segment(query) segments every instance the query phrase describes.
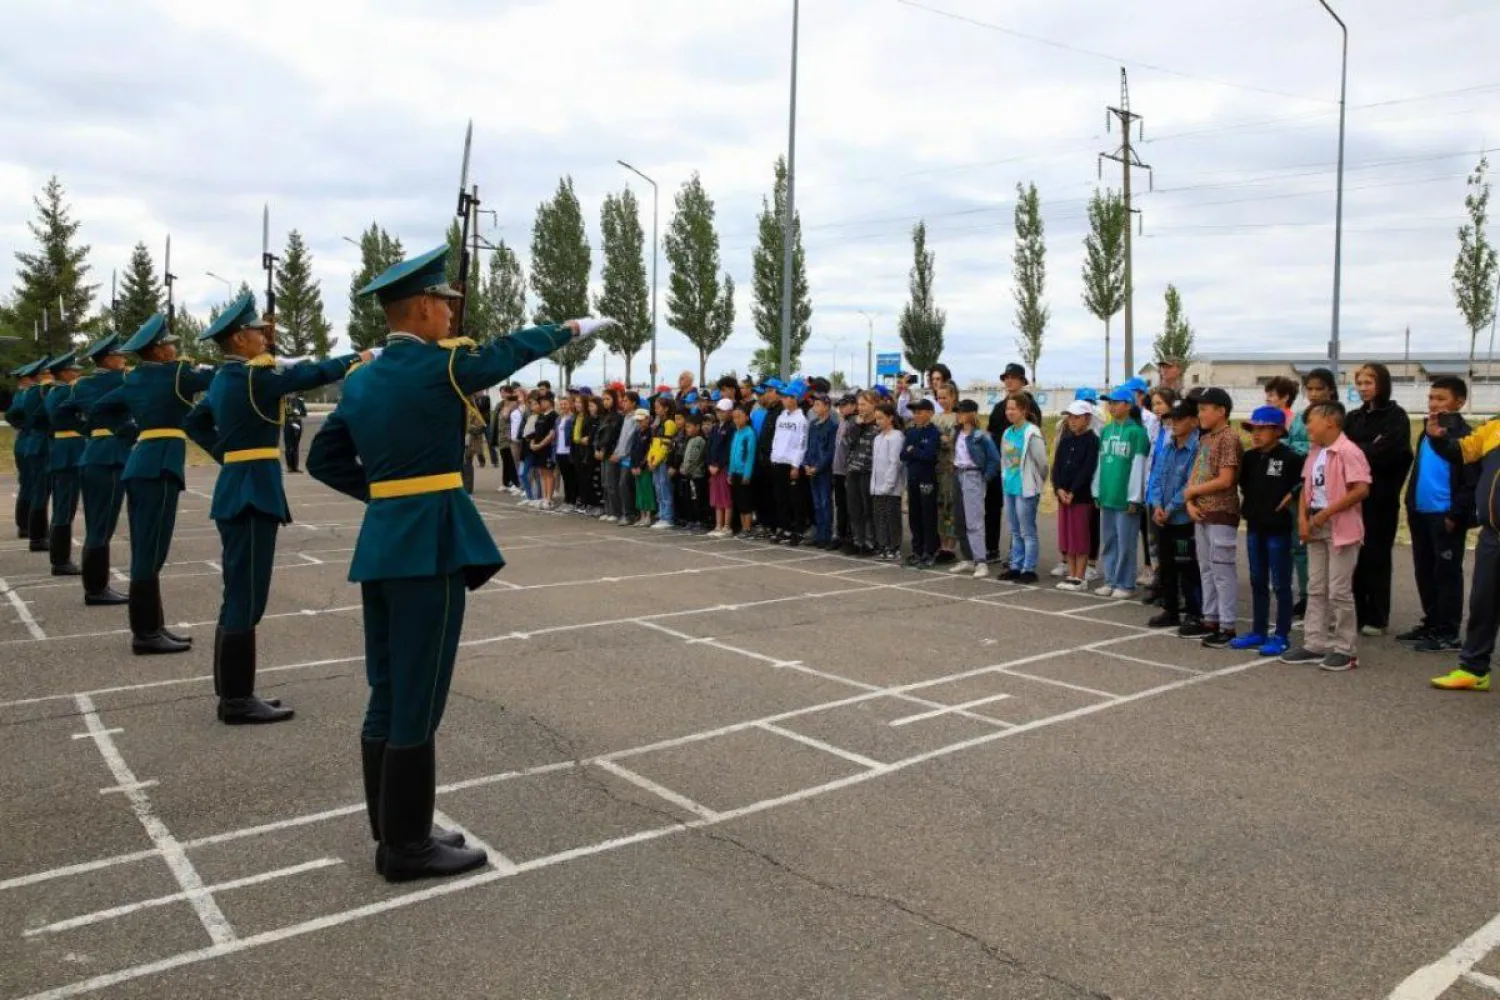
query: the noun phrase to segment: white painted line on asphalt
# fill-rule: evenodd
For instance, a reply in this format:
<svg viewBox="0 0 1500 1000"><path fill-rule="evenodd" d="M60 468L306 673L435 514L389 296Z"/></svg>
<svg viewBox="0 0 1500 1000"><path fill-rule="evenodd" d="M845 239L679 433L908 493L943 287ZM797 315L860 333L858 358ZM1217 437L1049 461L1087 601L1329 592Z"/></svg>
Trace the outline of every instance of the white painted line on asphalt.
<svg viewBox="0 0 1500 1000"><path fill-rule="evenodd" d="M950 706L946 706L921 713L896 719L888 724L893 727L902 726L939 717L948 714L1008 699L1013 696L1007 693L1002 693L972 700Z"/></svg>
<svg viewBox="0 0 1500 1000"><path fill-rule="evenodd" d="M502 874L514 873L516 866L514 861L477 836L473 831L457 822L448 814L440 810L434 810L434 822L452 831L463 835L467 846L482 850L486 853L488 866L493 870Z"/></svg>
<svg viewBox="0 0 1500 1000"><path fill-rule="evenodd" d="M997 671L1006 675L1045 684L1068 689L1106 699L1119 699L1121 695L1095 688L1083 686L1008 668L1003 668Z"/></svg>
<svg viewBox="0 0 1500 1000"><path fill-rule="evenodd" d="M717 818L719 814L715 811L654 781L609 760L597 761L597 767L645 790L660 798L700 817L711 820Z"/></svg>
<svg viewBox="0 0 1500 1000"><path fill-rule="evenodd" d="M97 739L99 735L115 735L124 732L124 729L120 727L112 727L104 730L98 734L91 732L72 734L70 739L74 740L91 739Z"/></svg>
<svg viewBox="0 0 1500 1000"><path fill-rule="evenodd" d="M1500 944L1500 914L1437 961L1414 972L1390 993L1387 1000L1436 1000Z"/></svg>
<svg viewBox="0 0 1500 1000"><path fill-rule="evenodd" d="M12 878L0 882L0 892L52 880L124 865L135 862L159 857L161 852L153 848L139 851L116 855L87 862L79 863Z"/></svg>
<svg viewBox="0 0 1500 1000"><path fill-rule="evenodd" d="M212 503L213 495L191 487L186 487L185 491L195 496L208 500Z"/></svg>
<svg viewBox="0 0 1500 1000"><path fill-rule="evenodd" d="M144 781L137 781L127 785L119 785L99 789L100 795L119 793L128 793L157 786L159 783L157 779L149 779Z"/></svg>
<svg viewBox="0 0 1500 1000"><path fill-rule="evenodd" d="M304 551L300 551L295 554L305 562L311 565L323 565L324 561Z"/></svg>
<svg viewBox="0 0 1500 1000"><path fill-rule="evenodd" d="M933 750L792 793L716 814L714 820L706 818L649 829L518 863L512 874L524 873L733 820L810 799L957 752L1085 716L1121 704L1149 698L1263 665L1260 659L1211 673L1189 677L1107 702L1102 702ZM475 875L440 883L426 888L251 936L104 974L26 997L21 1000L63 1000L163 972L313 933L491 883L509 876L492 868ZM1434 1000L1437 994L1412 994L1408 996L1393 995L1389 1000Z"/></svg>
<svg viewBox="0 0 1500 1000"><path fill-rule="evenodd" d="M124 792L132 809L215 944L222 945L235 939L234 929L218 906L183 848L160 819L154 813L150 800L143 790L138 788ZM95 742L120 787L137 785L137 778L126 763L112 737L104 733L105 728L92 699L87 694L78 694L74 701L90 732L98 735Z"/></svg>
<svg viewBox="0 0 1500 1000"><path fill-rule="evenodd" d="M47 640L47 635L32 615L27 605L15 590L11 588L4 578L0 578L0 591L4 592L8 601L15 610L19 619L23 623L34 640Z"/></svg>
<svg viewBox="0 0 1500 1000"><path fill-rule="evenodd" d="M117 568L111 568L111 576L117 581L124 582L129 582L129 575Z"/></svg>
<svg viewBox="0 0 1500 1000"><path fill-rule="evenodd" d="M1485 988L1500 996L1500 978L1476 971L1470 970L1462 977L1471 983Z"/></svg>
<svg viewBox="0 0 1500 1000"><path fill-rule="evenodd" d="M180 892L102 910L23 931L23 938L66 931L120 917L128 916L141 911L188 900L189 892ZM205 892L219 893L342 864L342 858L323 858L301 864L207 886Z"/></svg>
<svg viewBox="0 0 1500 1000"><path fill-rule="evenodd" d="M1203 673L1203 670L1138 657L1130 656L1112 651L1100 650L1100 654L1107 657L1149 666L1191 674Z"/></svg>
<svg viewBox="0 0 1500 1000"><path fill-rule="evenodd" d="M214 571L216 573L222 573L222 567L219 562L211 560L204 560L204 564Z"/></svg>
<svg viewBox="0 0 1500 1000"><path fill-rule="evenodd" d="M867 768L877 769L883 767L883 763L864 756L773 723L764 722L757 724L756 728L826 752Z"/></svg>

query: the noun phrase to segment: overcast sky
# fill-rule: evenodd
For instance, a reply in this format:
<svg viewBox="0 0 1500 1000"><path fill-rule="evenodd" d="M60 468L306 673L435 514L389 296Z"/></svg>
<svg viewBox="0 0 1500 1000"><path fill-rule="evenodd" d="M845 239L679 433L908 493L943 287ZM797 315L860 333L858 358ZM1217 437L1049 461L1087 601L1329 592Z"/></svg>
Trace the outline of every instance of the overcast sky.
<svg viewBox="0 0 1500 1000"><path fill-rule="evenodd" d="M30 243L31 198L54 172L64 181L103 292L137 239L157 253L170 231L181 302L201 316L226 292L206 271L259 285L260 206L271 203L273 242L297 227L312 248L329 318L342 333L357 249L341 240L378 220L414 251L439 244L452 215L465 121L475 119L473 176L505 239L526 259L534 208L570 173L583 204L599 274L599 210L606 193L633 183L649 214L650 190L614 164L626 158L661 183L663 229L675 189L695 169L717 204L724 262L740 286L736 335L710 363L710 375L745 364L757 343L749 319L755 217L787 140L791 1L428 0L424 2L136 0L108 5L71 0L11 0L0 46L0 247L6 261ZM1131 107L1146 118L1141 158L1155 168L1155 192L1138 198L1145 234L1136 244L1136 361L1148 361L1167 282L1180 287L1202 351L1317 351L1329 337L1340 34L1317 0L1163 0L1131 5L1088 0L811 0L802 5L796 191L809 267L813 313L807 370L850 369L863 382L868 311L874 314L875 351L899 349L895 321L907 294L911 224L925 217L937 259L936 295L948 313L945 358L961 381L992 377L1016 355L1010 275L1015 183L1036 182L1046 218L1051 320L1039 369L1045 384L1097 381L1103 374L1103 328L1079 302L1085 202L1097 182L1097 153L1119 146L1104 109L1120 100L1120 66L1129 69ZM1487 144L1500 146L1500 5L1490 0L1339 0L1351 26L1343 326L1346 349L1400 349L1407 324L1417 349L1464 350L1468 341L1448 288L1467 174ZM697 355L665 322L665 271L661 275L660 367L667 381ZM1119 321L1114 324L1114 369L1121 369ZM1105 183L1119 184L1119 167L1106 162Z"/></svg>

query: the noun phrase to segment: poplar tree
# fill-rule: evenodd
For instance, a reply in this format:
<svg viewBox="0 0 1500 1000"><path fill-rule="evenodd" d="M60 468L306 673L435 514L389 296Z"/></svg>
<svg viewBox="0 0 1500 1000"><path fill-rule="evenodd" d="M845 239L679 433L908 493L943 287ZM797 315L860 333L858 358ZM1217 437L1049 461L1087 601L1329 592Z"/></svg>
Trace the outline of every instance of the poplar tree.
<svg viewBox="0 0 1500 1000"><path fill-rule="evenodd" d="M1044 301L1046 273L1044 224L1041 216L1039 195L1033 183L1025 187L1017 185L1018 198L1015 210L1015 248L1013 254L1013 293L1016 303L1015 324L1020 333L1016 341L1022 360L1033 381L1037 380L1037 366L1042 353L1045 330L1050 317L1050 310Z"/></svg>
<svg viewBox="0 0 1500 1000"><path fill-rule="evenodd" d="M925 221L919 221L912 229L914 261L910 274L910 299L903 309L899 321L898 328L906 358L918 372L927 372L940 361L944 343L945 311L936 307L933 292L935 272L935 255L927 249Z"/></svg>
<svg viewBox="0 0 1500 1000"><path fill-rule="evenodd" d="M648 285L644 257L644 233L639 218L639 204L633 192L627 187L620 195L607 194L601 210L603 291L595 298L598 314L618 320L618 325L605 328L599 336L609 350L623 358L627 385L631 381L633 356L650 341L652 331Z"/></svg>
<svg viewBox="0 0 1500 1000"><path fill-rule="evenodd" d="M667 323L681 332L699 352L699 383L706 384L707 359L724 344L732 333L735 314L733 279L726 273L720 274L720 243L715 227L715 205L705 190L698 174L694 173L675 196L675 209L665 237L664 248L670 270L667 301Z"/></svg>
<svg viewBox="0 0 1500 1000"><path fill-rule="evenodd" d="M787 169L785 157L777 157L772 198L769 202L764 199L758 218L758 243L753 256L753 293L752 316L755 332L767 347L757 351L752 366L764 374L773 370L766 364L772 356L776 358L775 370L779 372L781 344L784 255L783 220L787 213ZM793 246L790 347L790 366L793 371L799 368L801 354L811 335L810 317L812 313L800 227L800 215L794 213L792 221Z"/></svg>
<svg viewBox="0 0 1500 1000"><path fill-rule="evenodd" d="M539 206L533 227L530 283L538 299L534 319L538 324L559 322L589 315L589 280L592 258L580 207L570 175L560 180L555 197ZM560 368L562 385L566 385L575 370L584 364L593 350L595 337L575 341L550 355Z"/></svg>

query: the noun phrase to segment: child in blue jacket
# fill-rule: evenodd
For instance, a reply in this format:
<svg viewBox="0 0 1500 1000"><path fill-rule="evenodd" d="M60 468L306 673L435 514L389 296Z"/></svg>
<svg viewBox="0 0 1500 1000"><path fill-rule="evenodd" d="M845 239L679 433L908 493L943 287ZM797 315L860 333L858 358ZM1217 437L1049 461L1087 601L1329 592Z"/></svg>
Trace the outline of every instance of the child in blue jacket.
<svg viewBox="0 0 1500 1000"><path fill-rule="evenodd" d="M911 553L907 560L907 566L925 568L934 566L939 546L937 518L938 511L937 466L941 443L941 432L932 422L934 404L929 399L919 399L909 404L913 423L906 431L902 456L906 466L908 497L908 517L911 540Z"/></svg>
<svg viewBox="0 0 1500 1000"><path fill-rule="evenodd" d="M736 429L732 438L728 470L734 508L740 520L741 533L747 534L754 528L755 497L750 485L755 470L757 435L744 408L735 408L732 413L732 419Z"/></svg>
<svg viewBox="0 0 1500 1000"><path fill-rule="evenodd" d="M827 395L820 394L813 397L807 430L807 442L803 460L812 502L814 526L814 547L827 549L832 547L833 512L832 501L832 464L838 423L833 419L831 401Z"/></svg>

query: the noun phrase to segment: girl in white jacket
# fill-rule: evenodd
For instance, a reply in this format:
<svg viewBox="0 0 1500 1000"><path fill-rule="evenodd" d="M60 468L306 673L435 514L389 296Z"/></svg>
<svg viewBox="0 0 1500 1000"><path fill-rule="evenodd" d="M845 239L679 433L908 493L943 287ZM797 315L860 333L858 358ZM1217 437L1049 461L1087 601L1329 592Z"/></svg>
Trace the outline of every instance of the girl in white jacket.
<svg viewBox="0 0 1500 1000"><path fill-rule="evenodd" d="M905 468L902 459L905 437L899 427L900 422L892 405L887 403L877 406L875 416L877 431L873 446L873 460L871 476L871 490L874 518L876 558L893 562L900 561L902 544L901 499L905 491Z"/></svg>

